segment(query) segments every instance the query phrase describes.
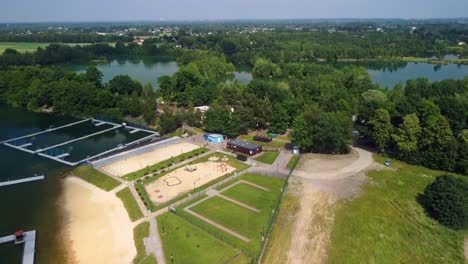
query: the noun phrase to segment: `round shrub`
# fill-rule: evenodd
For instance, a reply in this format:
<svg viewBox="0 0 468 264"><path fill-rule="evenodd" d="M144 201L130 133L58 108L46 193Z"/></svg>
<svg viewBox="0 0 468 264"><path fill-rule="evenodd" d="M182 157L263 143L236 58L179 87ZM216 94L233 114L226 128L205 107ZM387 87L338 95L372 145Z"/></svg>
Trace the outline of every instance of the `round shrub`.
<svg viewBox="0 0 468 264"><path fill-rule="evenodd" d="M422 204L429 215L443 225L455 229L463 229L468 228L468 182L462 179L458 179L447 175L437 177L435 181L427 186L422 197Z"/></svg>

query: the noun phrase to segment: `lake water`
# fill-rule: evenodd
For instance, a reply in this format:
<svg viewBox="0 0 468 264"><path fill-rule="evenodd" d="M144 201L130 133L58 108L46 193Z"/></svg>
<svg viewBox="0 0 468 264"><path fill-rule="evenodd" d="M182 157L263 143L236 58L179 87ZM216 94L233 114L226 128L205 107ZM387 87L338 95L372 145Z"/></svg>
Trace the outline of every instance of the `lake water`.
<svg viewBox="0 0 468 264"><path fill-rule="evenodd" d="M401 67L383 67L379 69L366 68L373 81L378 83L382 87L393 87L397 84L406 82L407 80L422 77L428 78L431 81L438 81L451 78L454 79L462 79L466 76L468 76L468 65L458 65L454 64L444 65L438 65L426 63L408 63Z"/></svg>
<svg viewBox="0 0 468 264"><path fill-rule="evenodd" d="M109 62L79 65L63 65L64 69L72 70L78 73L84 73L87 67L94 64L103 74L103 81L107 82L118 75L128 75L133 78L140 81L143 85L147 83L151 83L155 89L158 87L157 79L162 76L167 75L173 75L180 68L174 60L167 58L140 58L136 59L115 59ZM246 84L252 79L252 75L246 67L242 67L234 73L234 78L236 79L241 83Z"/></svg>
<svg viewBox="0 0 468 264"><path fill-rule="evenodd" d="M16 179L34 176L34 174L45 174L45 180L8 186L0 188L0 237L13 234L16 230L37 230L36 251L35 263L65 263L66 254L64 243L64 235L62 230L63 220L60 197L61 197L63 177L69 173L71 168L55 161L8 147L0 144L0 181ZM0 119L2 123L2 129L0 129L0 141L44 130L52 125L56 127L78 120L70 117L40 113L29 112L0 105ZM119 129L73 143L69 145L65 145L65 149L71 153L70 160L78 160L96 152L100 152L126 142L146 136L138 133L130 134L125 130ZM103 129L86 123L82 123L70 129L59 130L36 136L31 140L37 147L48 146ZM0 244L0 263L21 263L22 245Z"/></svg>

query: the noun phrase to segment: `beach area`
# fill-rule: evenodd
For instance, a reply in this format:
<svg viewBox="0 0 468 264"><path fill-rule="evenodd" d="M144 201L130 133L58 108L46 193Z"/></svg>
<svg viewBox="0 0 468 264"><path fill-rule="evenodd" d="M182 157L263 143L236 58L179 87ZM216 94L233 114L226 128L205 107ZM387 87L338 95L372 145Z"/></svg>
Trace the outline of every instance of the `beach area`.
<svg viewBox="0 0 468 264"><path fill-rule="evenodd" d="M64 230L67 237L66 242L69 246L69 254L75 263L131 263L136 254L136 250L133 238L133 226L126 211L122 202L111 192L106 192L76 177L67 177L64 182L63 205L65 221Z"/></svg>

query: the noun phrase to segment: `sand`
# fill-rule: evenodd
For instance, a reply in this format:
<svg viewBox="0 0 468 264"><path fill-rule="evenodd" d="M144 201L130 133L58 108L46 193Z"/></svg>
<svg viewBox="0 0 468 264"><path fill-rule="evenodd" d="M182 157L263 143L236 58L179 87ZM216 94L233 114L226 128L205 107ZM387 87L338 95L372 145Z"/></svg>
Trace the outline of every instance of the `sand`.
<svg viewBox="0 0 468 264"><path fill-rule="evenodd" d="M184 167L176 170L168 174L145 186L150 198L154 203L159 204L167 202L184 193L186 193L194 189L194 181L195 183L195 187L199 187L226 174L233 172L235 168L228 165L224 165L223 171L218 165L226 163L208 161L207 162L199 163L190 166L196 166L197 170L190 172L186 171Z"/></svg>
<svg viewBox="0 0 468 264"><path fill-rule="evenodd" d="M123 176L127 174L132 172L137 171L146 167L171 158L171 157L175 157L199 148L197 145L185 142L181 142L179 143L173 144L161 147L145 153L120 160L106 165L100 168L100 169L109 174L115 176Z"/></svg>
<svg viewBox="0 0 468 264"><path fill-rule="evenodd" d="M64 187L64 207L66 215L66 221L65 230L69 237L70 241L70 248L72 252L74 260L79 263L131 263L136 254L136 250L133 239L133 227L122 202L112 193L104 191L76 177L69 177L65 179Z"/></svg>

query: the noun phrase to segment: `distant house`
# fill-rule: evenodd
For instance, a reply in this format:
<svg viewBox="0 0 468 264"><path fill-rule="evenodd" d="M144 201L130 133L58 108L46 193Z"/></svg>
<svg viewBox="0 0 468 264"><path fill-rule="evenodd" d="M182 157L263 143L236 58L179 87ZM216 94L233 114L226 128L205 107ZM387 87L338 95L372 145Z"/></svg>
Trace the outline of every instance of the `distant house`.
<svg viewBox="0 0 468 264"><path fill-rule="evenodd" d="M141 46L143 44L144 40L144 39L137 38L132 41L132 42L136 44Z"/></svg>
<svg viewBox="0 0 468 264"><path fill-rule="evenodd" d="M462 41L459 41L458 44L460 46L466 45L466 43Z"/></svg>
<svg viewBox="0 0 468 264"><path fill-rule="evenodd" d="M249 155L254 155L262 152L262 146L248 142L236 139L227 142L227 148L235 151Z"/></svg>
<svg viewBox="0 0 468 264"><path fill-rule="evenodd" d="M210 107L205 105L206 106L200 106L194 107L194 109L200 111L202 114L207 112L208 111Z"/></svg>

